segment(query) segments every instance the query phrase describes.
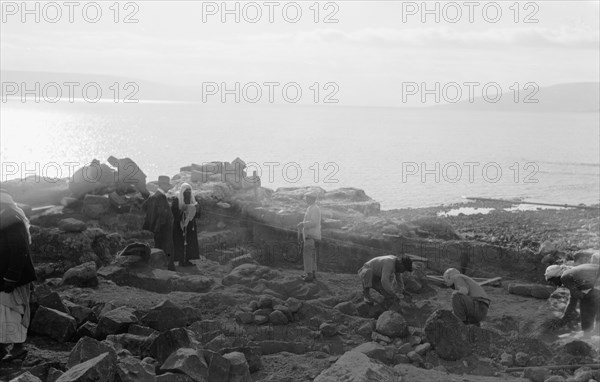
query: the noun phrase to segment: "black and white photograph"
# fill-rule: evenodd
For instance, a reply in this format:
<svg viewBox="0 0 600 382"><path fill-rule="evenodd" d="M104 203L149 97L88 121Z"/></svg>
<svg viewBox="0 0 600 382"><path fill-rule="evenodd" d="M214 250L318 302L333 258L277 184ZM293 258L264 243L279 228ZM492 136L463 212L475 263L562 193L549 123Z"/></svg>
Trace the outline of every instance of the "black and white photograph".
<svg viewBox="0 0 600 382"><path fill-rule="evenodd" d="M333 0L95 0L0 0L0 382L600 382L600 0Z"/></svg>

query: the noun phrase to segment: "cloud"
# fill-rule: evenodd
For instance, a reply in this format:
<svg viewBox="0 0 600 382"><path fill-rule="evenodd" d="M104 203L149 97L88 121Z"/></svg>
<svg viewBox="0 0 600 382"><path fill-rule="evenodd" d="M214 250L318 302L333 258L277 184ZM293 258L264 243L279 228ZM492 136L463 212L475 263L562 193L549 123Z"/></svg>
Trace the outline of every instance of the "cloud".
<svg viewBox="0 0 600 382"><path fill-rule="evenodd" d="M563 27L552 29L539 27L491 29L484 31L458 31L443 27L435 28L408 28L404 29L390 28L368 28L347 32L335 29L318 29L311 31L304 31L293 34L270 34L242 36L242 40L250 42L263 43L293 42L300 43L322 43L327 44L340 43L374 45L427 47L442 46L457 46L465 48L490 48L527 46L528 47L549 47L587 49L599 49L600 37L598 30L581 27Z"/></svg>

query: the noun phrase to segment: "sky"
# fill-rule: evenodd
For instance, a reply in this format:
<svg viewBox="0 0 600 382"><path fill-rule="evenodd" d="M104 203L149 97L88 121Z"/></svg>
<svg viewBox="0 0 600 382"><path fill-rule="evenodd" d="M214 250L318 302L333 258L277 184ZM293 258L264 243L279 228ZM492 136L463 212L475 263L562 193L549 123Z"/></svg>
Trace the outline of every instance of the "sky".
<svg viewBox="0 0 600 382"><path fill-rule="evenodd" d="M345 105L396 106L402 103L403 88L408 82L432 87L456 81L464 89L464 82L497 83L505 93L515 83L534 83L540 86L573 82L599 81L600 53L600 1L500 1L494 2L442 1L342 1L254 2L150 1L114 2L77 2L72 11L73 23L69 19L70 8L57 1L58 7L42 2L28 2L31 14L24 13L21 2L2 1L0 69L15 70L105 74L201 89L208 83L258 83L264 92L264 82L297 83L304 92L324 100L326 96ZM312 87L317 82L318 94Z"/></svg>

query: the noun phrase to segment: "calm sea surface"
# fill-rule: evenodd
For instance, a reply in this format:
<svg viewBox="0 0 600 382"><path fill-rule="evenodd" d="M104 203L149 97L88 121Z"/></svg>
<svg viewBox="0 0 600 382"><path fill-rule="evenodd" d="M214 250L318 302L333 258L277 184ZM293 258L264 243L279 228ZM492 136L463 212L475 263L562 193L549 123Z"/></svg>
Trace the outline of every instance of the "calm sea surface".
<svg viewBox="0 0 600 382"><path fill-rule="evenodd" d="M69 176L69 165L65 162L88 163L95 158L105 161L110 155L132 157L152 180L161 174L174 175L183 165L213 161L230 161L239 156L262 175L262 185L270 188L318 185L327 190L343 187L361 187L385 209L430 206L461 201L462 196L510 198L519 197L534 201L579 204L598 204L600 192L600 115L596 113L550 113L470 112L440 110L312 106L235 105L217 106L160 103L148 104L20 104L16 101L1 105L0 136L3 180L20 176L27 170L36 170L50 179L58 175Z"/></svg>

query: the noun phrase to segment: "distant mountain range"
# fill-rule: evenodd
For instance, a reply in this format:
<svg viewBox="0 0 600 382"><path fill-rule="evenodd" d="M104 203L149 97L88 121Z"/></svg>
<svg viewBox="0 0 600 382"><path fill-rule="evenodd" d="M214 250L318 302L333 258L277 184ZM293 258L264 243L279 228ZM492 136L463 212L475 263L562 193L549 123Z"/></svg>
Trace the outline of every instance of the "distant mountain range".
<svg viewBox="0 0 600 382"><path fill-rule="evenodd" d="M72 88L76 98L82 98L82 89L85 84L94 83L98 84L103 93L101 100L113 100L117 98L120 102L126 97L139 100L193 101L197 99L193 90L177 86L161 83L131 78L99 74L78 73L35 72L25 71L0 71L0 77L1 83L14 82L18 84L25 83L27 87L32 89L38 81L41 87L52 82L59 84L63 93L62 98L67 99L69 89L65 82L75 82L81 84ZM49 87L47 91L50 98L55 95L55 91ZM89 89L89 97L95 97L94 89ZM118 83L119 92L115 93L114 83ZM2 85L2 97L7 91L6 87ZM20 96L19 92L16 96Z"/></svg>
<svg viewBox="0 0 600 382"><path fill-rule="evenodd" d="M504 89L504 94L497 103L492 103L479 96L471 103L468 99L468 88L464 87L462 101L455 103L442 104L428 107L427 109L433 108L450 110L497 111L548 112L600 112L600 82L595 82L560 84L537 89L533 87L524 89L523 83L518 93L519 99L515 100L515 91ZM63 98L67 98L67 87L62 84L68 82L77 82L82 85L75 89L75 97L80 98L83 84L94 82L99 84L103 92L102 100L113 100L115 93L111 87L117 82L120 89L118 95L120 102L127 96L141 101L152 100L202 102L202 89L179 86L144 80L97 74L14 71L0 71L0 79L2 83L13 82L20 84L24 82L29 86L33 87L35 82L39 82L42 87L46 84L53 82L60 84L63 91ZM475 88L475 95L482 95L482 86ZM493 87L489 92L490 96L495 95ZM3 98L7 89L2 85ZM136 85L127 87L128 82ZM538 103L530 103L535 99ZM93 96L93 90L89 90Z"/></svg>
<svg viewBox="0 0 600 382"><path fill-rule="evenodd" d="M468 94L463 95L463 100L457 103L431 106L435 108L454 110L475 110L535 112L600 112L600 82L587 82L585 83L569 83L537 88L533 86L525 89L523 83L518 92L514 91L504 92L499 101L493 104L482 97L475 98L471 104L468 99ZM475 89L475 94L481 94L482 86ZM492 87L489 92L489 97L496 96ZM465 86L464 93L469 90ZM514 99L517 93L519 99ZM537 103L532 102L537 99Z"/></svg>

